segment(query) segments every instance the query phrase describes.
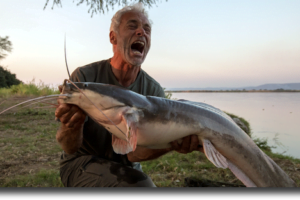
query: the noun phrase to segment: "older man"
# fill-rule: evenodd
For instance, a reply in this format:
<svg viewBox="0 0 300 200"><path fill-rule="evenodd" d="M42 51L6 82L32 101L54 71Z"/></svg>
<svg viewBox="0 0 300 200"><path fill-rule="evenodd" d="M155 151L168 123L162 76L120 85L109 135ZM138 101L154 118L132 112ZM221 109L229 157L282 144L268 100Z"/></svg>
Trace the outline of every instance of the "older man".
<svg viewBox="0 0 300 200"><path fill-rule="evenodd" d="M135 151L125 155L121 155L114 153L111 143L111 134L105 129L86 116L84 112L74 105L60 104L55 113L56 117L60 118L61 126L57 133L56 137L64 152L62 155L60 164L61 168L61 180L65 186L78 187L99 187L103 186L110 187L115 186L119 187L134 186L140 186L151 187L155 186L152 181L147 175L143 173L140 166L137 162L156 158L170 151L175 150L181 153L186 153L196 150L200 150L198 147L199 142L197 136L185 137L180 145L177 141L171 143L172 148L155 150L138 147ZM148 95L161 97L165 97L162 87L151 77L146 72L141 69L141 65L144 61L151 46L151 24L148 19L148 16L141 4L136 4L131 6L126 6L115 14L112 20L109 37L112 45L114 54L111 59L96 62L76 69L72 74L71 80L78 82L94 82L111 84L126 88L143 95Z"/></svg>

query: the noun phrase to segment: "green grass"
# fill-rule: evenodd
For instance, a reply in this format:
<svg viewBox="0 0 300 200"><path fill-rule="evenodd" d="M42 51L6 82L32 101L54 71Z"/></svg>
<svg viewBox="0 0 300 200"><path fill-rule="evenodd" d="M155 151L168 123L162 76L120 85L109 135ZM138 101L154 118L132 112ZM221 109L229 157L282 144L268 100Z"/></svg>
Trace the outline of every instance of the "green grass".
<svg viewBox="0 0 300 200"><path fill-rule="evenodd" d="M300 164L300 159L295 158L291 156L285 155L283 155L279 153L274 153L271 151L264 151L266 154L274 159L277 159L288 160L297 164Z"/></svg>
<svg viewBox="0 0 300 200"><path fill-rule="evenodd" d="M194 152L187 154L180 154L176 152L171 152L157 159L148 161L141 162L142 168L145 173L149 175L156 185L158 187L185 187L185 178L192 178L198 180L227 183L234 185L243 185L232 173L229 169L225 169L216 168L206 157L203 153L199 152ZM262 150L276 162L296 183L299 187L300 183L300 160L290 156L286 156L277 153L273 153L267 143L264 143Z"/></svg>
<svg viewBox="0 0 300 200"><path fill-rule="evenodd" d="M19 109L13 112L9 111L0 116L0 122L0 187L60 187L62 186L59 175L59 165L58 161L62 150L56 141L55 137L59 124L59 123L54 120L54 109L38 109L27 108L23 109ZM7 101L0 105L0 110L2 110L21 101L24 101L24 97L20 98L11 97ZM29 98L25 98L26 101Z"/></svg>
<svg viewBox="0 0 300 200"><path fill-rule="evenodd" d="M268 143L268 142L267 138L254 138L253 140L258 147L262 150L267 152L271 152L272 149L277 147L275 146L270 146Z"/></svg>
<svg viewBox="0 0 300 200"><path fill-rule="evenodd" d="M63 185L60 179L59 173L58 170L51 169L47 170L43 169L38 172L32 175L19 175L13 178L8 178L4 184L3 183L2 187L63 187Z"/></svg>
<svg viewBox="0 0 300 200"><path fill-rule="evenodd" d="M237 180L230 170L226 169L226 170L216 168L206 157L203 153L199 152L194 152L187 154L180 154L176 152L171 152L157 159L150 161L145 161L141 163L143 171L151 177L151 178L158 187L184 187L184 179L187 177L214 181L235 183L236 184L243 184L238 180Z"/></svg>
<svg viewBox="0 0 300 200"><path fill-rule="evenodd" d="M237 118L241 120L249 129L250 130L251 130L249 122L245 120L245 119L239 116L235 115L231 113L226 112L224 112L232 118Z"/></svg>
<svg viewBox="0 0 300 200"><path fill-rule="evenodd" d="M231 113L225 112L226 114L232 118L237 118L249 129L247 130L246 130L241 127L251 138L251 127L248 121L241 117L233 114Z"/></svg>
<svg viewBox="0 0 300 200"><path fill-rule="evenodd" d="M26 84L24 84L22 83L18 85L14 85L9 88L0 88L0 97L4 97L7 98L13 96L35 96L33 95L40 96L44 96L54 94L59 94L59 89L58 91L57 87L55 88L42 82L36 84L34 80L32 80L32 81Z"/></svg>

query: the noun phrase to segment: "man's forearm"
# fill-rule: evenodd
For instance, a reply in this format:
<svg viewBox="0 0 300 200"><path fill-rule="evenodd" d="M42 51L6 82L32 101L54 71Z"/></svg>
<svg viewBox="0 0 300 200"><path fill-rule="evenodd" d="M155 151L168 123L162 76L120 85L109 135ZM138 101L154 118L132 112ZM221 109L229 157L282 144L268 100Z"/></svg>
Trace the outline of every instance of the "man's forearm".
<svg viewBox="0 0 300 200"><path fill-rule="evenodd" d="M129 161L133 162L137 162L149 160L155 159L171 151L170 149L150 149L142 147L137 147L135 151L133 152L128 153L127 156L129 160Z"/></svg>
<svg viewBox="0 0 300 200"><path fill-rule="evenodd" d="M82 145L83 135L82 133L83 129L83 125L79 127L69 128L65 126L62 122L61 126L57 132L56 137L57 140L60 145L64 151L68 154L72 154L76 152L81 146Z"/></svg>

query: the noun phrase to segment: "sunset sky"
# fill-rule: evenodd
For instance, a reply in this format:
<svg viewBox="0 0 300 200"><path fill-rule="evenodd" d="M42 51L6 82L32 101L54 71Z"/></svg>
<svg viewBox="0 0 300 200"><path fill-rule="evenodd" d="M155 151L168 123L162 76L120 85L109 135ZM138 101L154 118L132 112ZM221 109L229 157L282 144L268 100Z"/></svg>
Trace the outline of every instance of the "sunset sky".
<svg viewBox="0 0 300 200"><path fill-rule="evenodd" d="M142 68L158 81L164 87L234 87L255 86L267 83L287 83L300 82L300 0L294 0L169 0L159 2L149 10L149 17L153 21L152 34L152 45L147 58ZM5 66L21 80L27 82L35 78L37 83L41 79L44 83L56 85L62 83L64 79L68 78L64 61L64 33L67 37L67 54L70 71L87 64L112 57L112 47L108 38L111 19L113 15L120 7L116 6L113 10L93 17L87 12L88 8L84 5L78 6L70 1L63 1L62 7L56 7L52 10L52 0L47 8L43 10L46 0L0 0L0 37L8 36L13 44L13 51L5 59L0 61L0 65Z"/></svg>

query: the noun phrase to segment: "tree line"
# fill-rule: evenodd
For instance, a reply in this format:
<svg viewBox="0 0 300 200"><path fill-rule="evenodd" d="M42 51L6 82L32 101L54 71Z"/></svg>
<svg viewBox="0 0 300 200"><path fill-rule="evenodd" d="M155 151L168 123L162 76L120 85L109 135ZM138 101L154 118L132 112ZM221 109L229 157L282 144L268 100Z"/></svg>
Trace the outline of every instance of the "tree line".
<svg viewBox="0 0 300 200"><path fill-rule="evenodd" d="M2 66L0 64L0 88L5 88L9 87L13 85L17 85L23 82L17 79L15 74L13 74L8 70ZM8 36L5 37L1 37L0 35L0 60L4 59L7 55L7 53L12 51L12 44Z"/></svg>
<svg viewBox="0 0 300 200"><path fill-rule="evenodd" d="M17 79L15 74L12 74L11 72L4 68L5 67L0 66L0 88L5 88L9 87L13 85L17 85L23 82L21 82L21 81Z"/></svg>

